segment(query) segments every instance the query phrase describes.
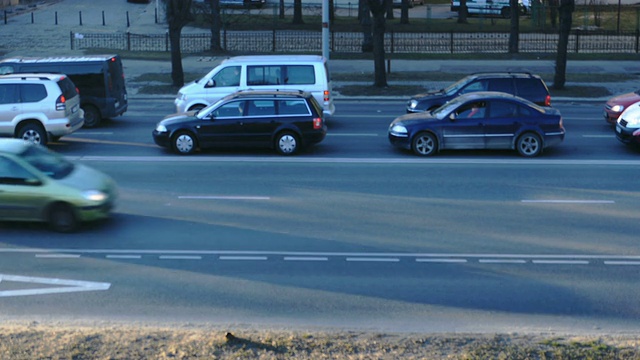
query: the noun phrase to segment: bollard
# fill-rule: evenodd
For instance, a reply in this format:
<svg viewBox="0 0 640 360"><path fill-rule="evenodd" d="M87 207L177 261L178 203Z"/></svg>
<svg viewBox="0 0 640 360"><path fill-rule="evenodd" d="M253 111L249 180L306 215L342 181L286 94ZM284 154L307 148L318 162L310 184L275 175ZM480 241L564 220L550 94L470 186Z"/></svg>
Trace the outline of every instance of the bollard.
<svg viewBox="0 0 640 360"><path fill-rule="evenodd" d="M105 18L105 14L103 9L102 14L102 25L104 26L106 25Z"/></svg>
<svg viewBox="0 0 640 360"><path fill-rule="evenodd" d="M7 12L5 9L4 14L4 24L7 24Z"/></svg>
<svg viewBox="0 0 640 360"><path fill-rule="evenodd" d="M59 12L55 11L55 25L58 25L58 13Z"/></svg>
<svg viewBox="0 0 640 360"><path fill-rule="evenodd" d="M82 26L82 11L79 11L79 25Z"/></svg>
<svg viewBox="0 0 640 360"><path fill-rule="evenodd" d="M34 14L35 13L31 12L31 23L34 24Z"/></svg>
<svg viewBox="0 0 640 360"><path fill-rule="evenodd" d="M131 26L130 25L129 13L127 10L126 15L127 28Z"/></svg>
<svg viewBox="0 0 640 360"><path fill-rule="evenodd" d="M156 8L154 9L155 13L155 22L157 25L158 21L158 9Z"/></svg>

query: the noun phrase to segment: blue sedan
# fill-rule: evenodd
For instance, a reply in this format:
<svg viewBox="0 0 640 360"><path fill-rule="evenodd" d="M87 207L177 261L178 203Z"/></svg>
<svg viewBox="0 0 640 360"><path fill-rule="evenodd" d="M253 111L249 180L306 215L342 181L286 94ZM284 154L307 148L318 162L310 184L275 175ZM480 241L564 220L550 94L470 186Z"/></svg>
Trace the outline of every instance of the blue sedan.
<svg viewBox="0 0 640 360"><path fill-rule="evenodd" d="M561 143L564 139L565 131L561 114L557 109L539 106L525 99L501 92L474 92L457 97L431 112L407 114L397 118L389 125L388 136L392 145L412 151L416 154L424 156L435 155L439 150L450 149L516 149L522 157L534 157L540 155L543 149Z"/></svg>

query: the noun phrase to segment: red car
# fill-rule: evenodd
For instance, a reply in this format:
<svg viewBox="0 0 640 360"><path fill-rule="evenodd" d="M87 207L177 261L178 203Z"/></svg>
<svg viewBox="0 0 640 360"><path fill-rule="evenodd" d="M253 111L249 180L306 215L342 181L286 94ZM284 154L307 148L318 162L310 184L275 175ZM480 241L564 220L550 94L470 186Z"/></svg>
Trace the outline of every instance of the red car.
<svg viewBox="0 0 640 360"><path fill-rule="evenodd" d="M604 118L608 124L615 125L616 121L622 112L629 106L635 103L640 101L640 90L636 90L635 92L628 93L616 96L608 100L605 105L604 110Z"/></svg>

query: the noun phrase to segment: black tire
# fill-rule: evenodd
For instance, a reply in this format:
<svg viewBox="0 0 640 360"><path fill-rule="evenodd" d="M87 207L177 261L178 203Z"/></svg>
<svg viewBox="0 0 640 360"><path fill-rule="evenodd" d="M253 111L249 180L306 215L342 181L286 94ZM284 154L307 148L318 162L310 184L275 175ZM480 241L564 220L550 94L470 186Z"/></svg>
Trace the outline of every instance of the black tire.
<svg viewBox="0 0 640 360"><path fill-rule="evenodd" d="M46 145L48 141L47 134L43 127L39 124L35 123L27 123L20 128L17 134L18 138L31 142L35 144Z"/></svg>
<svg viewBox="0 0 640 360"><path fill-rule="evenodd" d="M74 232L78 227L78 221L76 215L72 206L62 203L51 205L48 214L48 223L50 227L55 231L63 233L67 233Z"/></svg>
<svg viewBox="0 0 640 360"><path fill-rule="evenodd" d="M198 147L197 140L194 135L190 132L186 131L180 131L175 134L172 138L171 145L172 143L172 150L176 153L180 155L186 155L193 154Z"/></svg>
<svg viewBox="0 0 640 360"><path fill-rule="evenodd" d="M276 136L275 143L275 147L278 153L282 155L292 155L299 151L300 144L299 139L297 135L289 131L285 131L280 133Z"/></svg>
<svg viewBox="0 0 640 360"><path fill-rule="evenodd" d="M521 135L518 139L516 143L516 147L519 154L524 157L535 157L541 154L543 147L542 138L537 134L532 132L528 132Z"/></svg>
<svg viewBox="0 0 640 360"><path fill-rule="evenodd" d="M412 144L412 149L415 154L423 156L431 156L435 154L438 150L438 143L437 139L434 134L427 132L422 132L413 137Z"/></svg>
<svg viewBox="0 0 640 360"><path fill-rule="evenodd" d="M99 126L102 120L102 117L98 109L94 106L88 105L83 108L84 112L84 123L83 128L93 128Z"/></svg>
<svg viewBox="0 0 640 360"><path fill-rule="evenodd" d="M195 105L194 105L189 108L188 111L198 111L206 107L206 106L199 104Z"/></svg>
<svg viewBox="0 0 640 360"><path fill-rule="evenodd" d="M509 7L503 7L501 11L501 16L506 19L509 19L511 16L511 11Z"/></svg>

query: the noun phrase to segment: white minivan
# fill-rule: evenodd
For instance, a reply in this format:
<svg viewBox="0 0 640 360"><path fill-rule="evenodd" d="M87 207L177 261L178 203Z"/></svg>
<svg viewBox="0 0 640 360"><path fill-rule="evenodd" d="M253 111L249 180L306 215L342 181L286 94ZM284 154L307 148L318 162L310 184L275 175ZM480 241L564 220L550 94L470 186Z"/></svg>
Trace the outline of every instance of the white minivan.
<svg viewBox="0 0 640 360"><path fill-rule="evenodd" d="M326 115L333 115L335 109L332 96L332 88L328 66L326 58L316 55L256 55L254 56L237 56L226 59L202 78L186 85L180 89L175 100L176 110L180 113L201 109L232 93L243 90L300 90L311 93L321 105Z"/></svg>

